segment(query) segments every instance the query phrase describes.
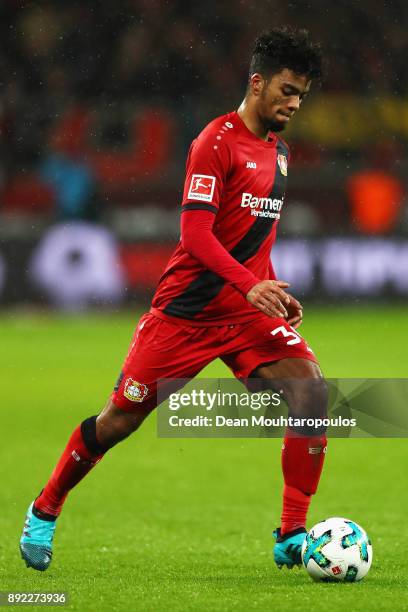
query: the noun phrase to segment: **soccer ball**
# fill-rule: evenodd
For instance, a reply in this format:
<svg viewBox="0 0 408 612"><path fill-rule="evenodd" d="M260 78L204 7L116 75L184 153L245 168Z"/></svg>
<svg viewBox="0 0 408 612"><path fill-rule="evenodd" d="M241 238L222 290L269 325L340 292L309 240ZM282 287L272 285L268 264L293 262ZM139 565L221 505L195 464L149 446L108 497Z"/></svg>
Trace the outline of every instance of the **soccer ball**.
<svg viewBox="0 0 408 612"><path fill-rule="evenodd" d="M369 571L373 559L372 545L365 531L355 522L345 518L333 517L316 524L308 533L302 547L302 561L307 571L313 580L335 582L339 581L352 582L361 580Z"/></svg>

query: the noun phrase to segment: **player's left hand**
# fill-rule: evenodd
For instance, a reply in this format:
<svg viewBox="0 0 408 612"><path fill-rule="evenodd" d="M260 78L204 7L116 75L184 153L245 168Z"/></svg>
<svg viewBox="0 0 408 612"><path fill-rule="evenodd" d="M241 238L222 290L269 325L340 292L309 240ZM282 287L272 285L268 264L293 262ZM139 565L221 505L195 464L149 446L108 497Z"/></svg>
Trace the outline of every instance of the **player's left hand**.
<svg viewBox="0 0 408 612"><path fill-rule="evenodd" d="M296 329L301 325L303 317L303 308L300 302L290 294L286 294L290 296L290 302L285 305L288 314L287 319L289 325Z"/></svg>

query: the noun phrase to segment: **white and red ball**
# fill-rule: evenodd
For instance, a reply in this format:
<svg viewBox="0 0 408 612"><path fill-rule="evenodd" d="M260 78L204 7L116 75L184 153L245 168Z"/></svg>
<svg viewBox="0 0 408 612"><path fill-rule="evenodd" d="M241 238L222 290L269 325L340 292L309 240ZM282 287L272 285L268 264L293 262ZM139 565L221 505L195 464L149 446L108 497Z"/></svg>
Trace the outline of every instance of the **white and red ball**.
<svg viewBox="0 0 408 612"><path fill-rule="evenodd" d="M373 555L371 542L365 530L352 520L338 517L332 517L317 524L309 531L302 547L302 561L307 571L313 580L335 582L342 581L351 582L360 581L368 572L371 566Z"/></svg>

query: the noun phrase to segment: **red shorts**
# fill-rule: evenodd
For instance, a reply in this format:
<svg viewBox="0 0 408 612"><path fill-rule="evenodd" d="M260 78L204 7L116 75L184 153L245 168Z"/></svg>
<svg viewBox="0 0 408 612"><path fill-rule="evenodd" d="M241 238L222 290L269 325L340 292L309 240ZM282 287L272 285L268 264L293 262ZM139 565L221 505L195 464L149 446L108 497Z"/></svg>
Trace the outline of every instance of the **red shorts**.
<svg viewBox="0 0 408 612"><path fill-rule="evenodd" d="M143 406L143 410L152 409L156 406L157 380L168 378L194 378L207 364L220 357L238 379L246 379L260 365L288 358L302 358L317 362L313 353L301 336L282 318L271 318L260 313L256 320L249 323L208 327L197 327L177 324L157 317L147 312L140 320L133 337L131 345L111 398L115 405L128 412L136 412Z"/></svg>

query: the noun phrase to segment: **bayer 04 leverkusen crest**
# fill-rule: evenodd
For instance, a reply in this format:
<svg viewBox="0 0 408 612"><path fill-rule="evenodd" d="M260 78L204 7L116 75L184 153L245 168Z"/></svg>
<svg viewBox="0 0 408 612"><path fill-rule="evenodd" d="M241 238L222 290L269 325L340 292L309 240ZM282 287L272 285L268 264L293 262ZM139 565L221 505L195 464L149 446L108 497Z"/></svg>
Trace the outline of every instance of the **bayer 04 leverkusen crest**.
<svg viewBox="0 0 408 612"><path fill-rule="evenodd" d="M136 402L142 402L147 395L148 391L148 387L144 384L134 380L132 378L128 378L125 382L124 391L124 396L131 401Z"/></svg>
<svg viewBox="0 0 408 612"><path fill-rule="evenodd" d="M282 174L282 175L287 176L287 160L286 156L282 154L278 154L277 159L280 170Z"/></svg>

